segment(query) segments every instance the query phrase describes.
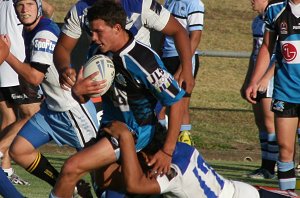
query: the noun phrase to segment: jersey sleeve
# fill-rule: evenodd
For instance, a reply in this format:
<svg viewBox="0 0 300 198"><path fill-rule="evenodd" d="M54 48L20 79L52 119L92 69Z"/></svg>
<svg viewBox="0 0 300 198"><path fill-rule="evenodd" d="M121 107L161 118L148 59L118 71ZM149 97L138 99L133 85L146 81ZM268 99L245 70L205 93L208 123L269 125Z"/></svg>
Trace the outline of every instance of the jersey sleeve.
<svg viewBox="0 0 300 198"><path fill-rule="evenodd" d="M190 0L190 3L188 7L188 17L187 15L188 29L190 31L203 30L204 20L204 5L201 1L197 0Z"/></svg>
<svg viewBox="0 0 300 198"><path fill-rule="evenodd" d="M141 14L142 19L142 23L143 23L145 27L159 31L161 31L167 24L169 20L170 16L170 12L166 9L160 4L154 0L144 0L144 1L142 9L142 16Z"/></svg>
<svg viewBox="0 0 300 198"><path fill-rule="evenodd" d="M74 38L74 39L78 39L81 35L82 34L82 30L79 16L77 12L77 8L75 4L69 11L64 20L64 24L62 28L62 32L68 36Z"/></svg>
<svg viewBox="0 0 300 198"><path fill-rule="evenodd" d="M178 101L182 98L185 93L185 91L179 87L178 83L170 73L164 67L162 62L158 56L153 54L153 59L150 54L148 57L151 57L136 65L131 72L135 77L138 81L142 82L143 86L150 90L153 95L160 101L163 106L169 106Z"/></svg>
<svg viewBox="0 0 300 198"><path fill-rule="evenodd" d="M45 30L38 32L32 40L31 45L31 55L30 62L40 63L41 64L48 65L52 65L53 63L53 52L58 38L52 32Z"/></svg>

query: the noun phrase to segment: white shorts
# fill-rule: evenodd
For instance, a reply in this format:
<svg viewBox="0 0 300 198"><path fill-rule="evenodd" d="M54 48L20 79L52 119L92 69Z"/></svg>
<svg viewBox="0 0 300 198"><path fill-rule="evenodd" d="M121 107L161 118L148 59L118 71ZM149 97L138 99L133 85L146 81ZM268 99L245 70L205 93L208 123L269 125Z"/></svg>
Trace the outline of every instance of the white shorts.
<svg viewBox="0 0 300 198"><path fill-rule="evenodd" d="M71 109L67 111L63 112L50 111L44 101L41 107L40 111L35 114L23 127L18 134L26 139L36 148L37 148L50 141L53 140L59 145L68 145L79 150L80 150L87 145L91 139L96 137L98 130L98 125L96 117L96 112L94 106L91 102L84 104L79 104Z"/></svg>
<svg viewBox="0 0 300 198"><path fill-rule="evenodd" d="M246 183L242 182L227 180L223 189L220 195L219 194L219 198L260 198L258 190L254 187Z"/></svg>

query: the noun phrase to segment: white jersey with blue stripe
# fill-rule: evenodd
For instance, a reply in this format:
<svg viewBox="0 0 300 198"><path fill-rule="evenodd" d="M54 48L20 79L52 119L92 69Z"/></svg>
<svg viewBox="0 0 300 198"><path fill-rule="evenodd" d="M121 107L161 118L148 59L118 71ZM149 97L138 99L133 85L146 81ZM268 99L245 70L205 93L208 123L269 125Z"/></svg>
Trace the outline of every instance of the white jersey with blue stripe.
<svg viewBox="0 0 300 198"><path fill-rule="evenodd" d="M118 120L127 124L136 134L138 138L137 147L138 149L141 144L144 146L148 144L151 139L157 123L157 118L154 110L158 100L165 106L169 106L181 99L185 93L185 91L179 87L178 83L170 73L168 73L158 55L149 47L135 40L131 34L130 40L123 49L118 52L113 54L113 61L115 65L115 77L112 85L107 93L102 96L103 104L103 112L102 123L110 122L114 120Z"/></svg>
<svg viewBox="0 0 300 198"><path fill-rule="evenodd" d="M173 154L172 162L171 166L177 174L174 178L169 178L166 176L156 178L161 188L161 194L164 194L164 197L169 198L200 198L218 198L225 186L229 181L225 179L221 176L209 165L205 161L200 154L195 148L188 145L184 143L177 143L175 150Z"/></svg>
<svg viewBox="0 0 300 198"><path fill-rule="evenodd" d="M160 31L165 27L170 17L170 13L161 5L154 0L121 0L120 2L127 15L127 20L126 29L131 31L135 38L146 45L150 46L150 29L154 29ZM81 36L83 30L88 31L88 28L86 16L88 7L92 6L95 0L80 0L71 8L69 12L65 18L65 23L61 31L68 36L77 39Z"/></svg>
<svg viewBox="0 0 300 198"><path fill-rule="evenodd" d="M37 63L49 66L45 73L45 77L41 84L42 90L46 97L45 101L47 105L50 110L57 111L61 112L69 110L75 106L79 104L72 96L71 91L67 91L61 88L59 81L59 76L53 62L53 52L60 32L58 26L54 22L49 19L41 18L38 24L32 31L28 32L24 31L24 37L26 52L26 62L31 63Z"/></svg>
<svg viewBox="0 0 300 198"><path fill-rule="evenodd" d="M195 148L188 145L184 143L177 142L175 150L172 157L171 168L173 172L169 175L165 175L157 177L157 181L160 187L161 192L164 198L260 198L258 191L252 186L248 184L240 182L229 180L224 178L220 175L208 164L206 162L201 155Z"/></svg>
<svg viewBox="0 0 300 198"><path fill-rule="evenodd" d="M300 49L299 45L300 37L300 18L299 20L300 7L291 3L291 1L285 0L277 0L271 2L268 6L265 13L266 30L273 32L277 35L276 57L278 64L276 67L274 79L274 87L273 98L279 100L292 103L300 104L300 57L299 53Z"/></svg>
<svg viewBox="0 0 300 198"><path fill-rule="evenodd" d="M201 0L165 0L165 4L164 5L171 13L180 23L185 29L189 32L200 30L202 31L203 30L204 18L204 5ZM178 56L178 55L173 38L169 36L166 36L163 49L163 57L171 57Z"/></svg>

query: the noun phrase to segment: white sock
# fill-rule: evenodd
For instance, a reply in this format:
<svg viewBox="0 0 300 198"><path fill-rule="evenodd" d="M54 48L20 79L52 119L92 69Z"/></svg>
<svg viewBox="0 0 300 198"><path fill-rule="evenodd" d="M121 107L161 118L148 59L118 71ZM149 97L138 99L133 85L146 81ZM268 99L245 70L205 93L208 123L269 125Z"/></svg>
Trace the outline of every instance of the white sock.
<svg viewBox="0 0 300 198"><path fill-rule="evenodd" d="M13 168L8 168L10 169L3 169L4 173L5 172L8 177L10 177L14 172Z"/></svg>

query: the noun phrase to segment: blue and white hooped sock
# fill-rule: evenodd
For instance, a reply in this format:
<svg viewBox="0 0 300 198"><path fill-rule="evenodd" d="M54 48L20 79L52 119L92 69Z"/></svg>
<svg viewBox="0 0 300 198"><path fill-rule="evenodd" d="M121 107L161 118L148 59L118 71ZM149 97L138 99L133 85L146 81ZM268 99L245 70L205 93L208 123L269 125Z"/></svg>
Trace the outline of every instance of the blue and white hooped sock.
<svg viewBox="0 0 300 198"><path fill-rule="evenodd" d="M278 167L278 172L279 186L281 190L290 190L295 189L296 184L296 180L294 166L294 161L286 162L277 161Z"/></svg>

